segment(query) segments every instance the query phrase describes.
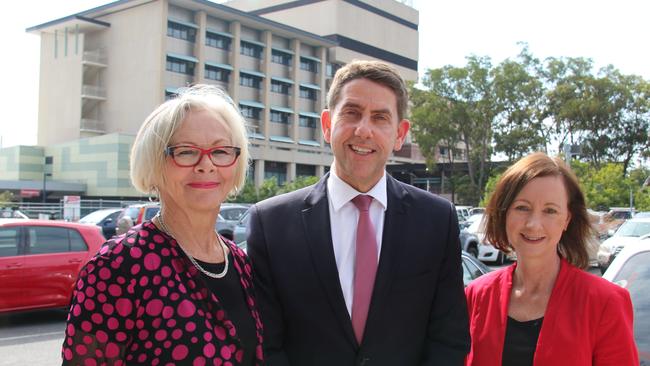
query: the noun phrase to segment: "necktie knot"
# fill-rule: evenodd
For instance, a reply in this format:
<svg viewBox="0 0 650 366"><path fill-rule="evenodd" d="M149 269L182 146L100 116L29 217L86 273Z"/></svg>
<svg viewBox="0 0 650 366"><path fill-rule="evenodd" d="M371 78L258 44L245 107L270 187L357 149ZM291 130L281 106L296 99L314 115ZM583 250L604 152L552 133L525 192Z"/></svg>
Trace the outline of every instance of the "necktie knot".
<svg viewBox="0 0 650 366"><path fill-rule="evenodd" d="M352 199L353 204L356 206L359 211L368 211L371 203L373 199L372 196L366 195L357 195L356 197Z"/></svg>

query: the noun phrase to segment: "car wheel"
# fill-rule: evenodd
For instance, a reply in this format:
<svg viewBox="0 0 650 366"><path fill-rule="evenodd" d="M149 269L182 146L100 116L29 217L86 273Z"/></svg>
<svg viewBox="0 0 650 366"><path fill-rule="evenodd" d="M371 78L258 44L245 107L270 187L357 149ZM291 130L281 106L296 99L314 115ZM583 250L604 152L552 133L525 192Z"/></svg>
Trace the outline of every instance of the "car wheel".
<svg viewBox="0 0 650 366"><path fill-rule="evenodd" d="M505 261L505 255L503 252L499 251L496 258L495 263L497 265L503 265Z"/></svg>
<svg viewBox="0 0 650 366"><path fill-rule="evenodd" d="M467 250L467 252L475 258L478 258L478 250L476 244L470 244L470 245Z"/></svg>

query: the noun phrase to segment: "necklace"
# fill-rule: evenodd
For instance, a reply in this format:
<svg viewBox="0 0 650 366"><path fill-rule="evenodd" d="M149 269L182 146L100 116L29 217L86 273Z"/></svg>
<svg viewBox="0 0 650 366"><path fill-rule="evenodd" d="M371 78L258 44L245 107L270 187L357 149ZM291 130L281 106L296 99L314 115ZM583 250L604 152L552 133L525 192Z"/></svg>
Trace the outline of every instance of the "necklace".
<svg viewBox="0 0 650 366"><path fill-rule="evenodd" d="M176 241L180 248L183 252L189 259L194 266L201 272L209 277L217 279L222 278L226 275L229 267L229 263L228 256L226 252L226 246L215 231L215 234L217 234L217 239L222 249L224 256L224 260L225 262L223 271L220 273L214 273L208 271L198 264L198 263L191 255L190 256L177 239ZM172 234L165 224L160 212L153 218L157 218L160 228L164 232L173 238Z"/></svg>

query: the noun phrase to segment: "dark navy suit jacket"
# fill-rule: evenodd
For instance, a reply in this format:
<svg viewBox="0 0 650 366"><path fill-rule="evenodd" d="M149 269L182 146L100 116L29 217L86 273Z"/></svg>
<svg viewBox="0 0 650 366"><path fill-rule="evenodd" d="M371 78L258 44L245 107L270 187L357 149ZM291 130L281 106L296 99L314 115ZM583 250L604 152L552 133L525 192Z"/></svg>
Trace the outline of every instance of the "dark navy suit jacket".
<svg viewBox="0 0 650 366"><path fill-rule="evenodd" d="M453 205L444 199L398 181L387 175L388 208L386 212L378 270L362 345L357 343L341 289L332 244L326 184L327 174L315 185L266 200L252 207L248 231L248 252L254 268L254 281L264 326L265 357L268 365L324 366L381 365L462 365L470 344L467 309L463 288L457 218Z"/></svg>

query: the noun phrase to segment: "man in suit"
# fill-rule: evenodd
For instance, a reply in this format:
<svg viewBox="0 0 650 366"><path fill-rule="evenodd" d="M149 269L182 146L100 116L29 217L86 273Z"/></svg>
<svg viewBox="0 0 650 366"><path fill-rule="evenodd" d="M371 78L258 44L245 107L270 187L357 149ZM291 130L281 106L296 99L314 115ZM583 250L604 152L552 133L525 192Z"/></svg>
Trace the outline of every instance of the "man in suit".
<svg viewBox="0 0 650 366"><path fill-rule="evenodd" d="M388 365L461 365L469 348L468 318L463 288L457 218L453 205L444 199L400 182L386 174L385 165L390 154L401 148L410 126L405 118L408 96L403 79L388 64L372 61L355 61L337 71L328 95L328 108L322 112L321 121L324 138L332 147L334 158L330 173L313 186L263 201L252 207L248 231L248 253L253 263L255 284L264 327L265 356L269 365L309 366Z"/></svg>

